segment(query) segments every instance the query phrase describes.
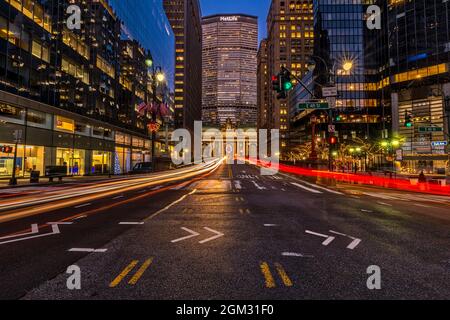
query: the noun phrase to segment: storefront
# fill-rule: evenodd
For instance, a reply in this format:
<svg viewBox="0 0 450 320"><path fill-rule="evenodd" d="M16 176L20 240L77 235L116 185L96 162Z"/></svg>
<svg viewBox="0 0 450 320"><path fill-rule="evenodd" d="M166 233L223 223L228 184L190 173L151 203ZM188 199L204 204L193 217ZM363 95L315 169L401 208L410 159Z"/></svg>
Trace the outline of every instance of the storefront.
<svg viewBox="0 0 450 320"><path fill-rule="evenodd" d="M41 176L45 176L46 166L60 166L65 167L68 176L100 175L113 174L128 174L136 163L151 161L150 150L150 140L144 137L131 134L110 125L35 102L27 101L27 107L17 105L0 101L0 179L8 179L13 176L14 169L17 178L28 178L32 171L39 171ZM17 140L18 141L16 162L14 166L14 153Z"/></svg>
<svg viewBox="0 0 450 320"><path fill-rule="evenodd" d="M101 151L92 151L92 159L91 174L94 175L99 175L113 173L113 171L110 171L111 167L111 152Z"/></svg>
<svg viewBox="0 0 450 320"><path fill-rule="evenodd" d="M85 167L86 151L84 150L75 149L57 148L56 155L56 166L63 166L67 167L67 175L80 176L85 175Z"/></svg>
<svg viewBox="0 0 450 320"><path fill-rule="evenodd" d="M16 169L16 176L21 177L28 177L32 171L37 171L44 172L44 147L34 146L30 146L18 145L17 150ZM6 176L7 177L11 176L13 171L14 151L15 145L11 144L0 144L0 177Z"/></svg>

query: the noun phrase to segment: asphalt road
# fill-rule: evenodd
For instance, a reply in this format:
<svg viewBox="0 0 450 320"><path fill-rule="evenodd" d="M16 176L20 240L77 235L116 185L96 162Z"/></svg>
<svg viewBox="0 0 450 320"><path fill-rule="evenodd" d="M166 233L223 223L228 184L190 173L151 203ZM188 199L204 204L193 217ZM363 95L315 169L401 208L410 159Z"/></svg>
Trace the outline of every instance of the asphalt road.
<svg viewBox="0 0 450 320"><path fill-rule="evenodd" d="M435 196L348 185L325 187L311 181L285 175L261 176L255 165L223 165L211 174L197 181L159 185L160 190L132 190L117 196L98 199L84 206L68 207L0 224L0 299L302 299L450 299L450 197ZM70 290L66 287L69 276L65 270L72 265L80 266L81 273L81 290ZM368 266L379 266L381 273L381 290L371 290L367 288ZM71 224L52 225L56 220ZM29 227L34 224L40 227L37 232Z"/></svg>

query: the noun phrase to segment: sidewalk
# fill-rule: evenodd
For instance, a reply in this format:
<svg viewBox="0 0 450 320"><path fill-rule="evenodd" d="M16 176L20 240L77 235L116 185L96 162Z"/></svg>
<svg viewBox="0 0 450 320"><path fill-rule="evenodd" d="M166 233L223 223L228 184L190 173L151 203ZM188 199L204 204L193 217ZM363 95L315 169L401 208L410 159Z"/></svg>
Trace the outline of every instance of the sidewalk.
<svg viewBox="0 0 450 320"><path fill-rule="evenodd" d="M30 183L30 178L18 178L17 181L18 184L15 186L9 186L9 179L0 179L0 190L5 189L17 188L47 186L57 186L74 183L85 183L102 181L118 179L124 179L130 176L128 175L113 176L109 177L108 175L104 175L100 176L79 176L69 177L63 178L61 183L56 177L53 182L49 182L49 178L40 178L40 183Z"/></svg>

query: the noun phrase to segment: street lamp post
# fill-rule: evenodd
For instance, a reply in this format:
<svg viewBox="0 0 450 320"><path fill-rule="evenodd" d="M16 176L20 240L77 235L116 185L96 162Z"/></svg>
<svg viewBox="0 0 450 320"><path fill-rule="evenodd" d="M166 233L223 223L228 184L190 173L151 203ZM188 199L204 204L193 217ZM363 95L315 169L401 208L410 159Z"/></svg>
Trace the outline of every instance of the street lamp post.
<svg viewBox="0 0 450 320"><path fill-rule="evenodd" d="M336 73L335 62L330 69L329 63L319 56L313 55L309 64L308 68L312 73L316 68L316 60L322 62L326 70L326 82L325 86L331 85L335 85L336 79ZM333 112L333 108L329 107L328 120L329 128L328 132L329 152L328 157L329 161L328 165L329 167L329 171L333 171L333 167L331 141L331 134L330 130L334 124ZM343 62L342 67L344 71L349 72L353 69L353 63L350 59Z"/></svg>
<svg viewBox="0 0 450 320"><path fill-rule="evenodd" d="M157 91L158 85L164 82L166 78L160 66L154 66L151 58L147 58L146 63L147 67L149 68L151 73L152 95L152 102L151 119L152 123L156 123L157 119L157 115L159 107L158 108L154 108L158 105L159 106L158 102ZM152 127L151 138L151 148L152 170L154 173L156 165L155 149L156 131Z"/></svg>

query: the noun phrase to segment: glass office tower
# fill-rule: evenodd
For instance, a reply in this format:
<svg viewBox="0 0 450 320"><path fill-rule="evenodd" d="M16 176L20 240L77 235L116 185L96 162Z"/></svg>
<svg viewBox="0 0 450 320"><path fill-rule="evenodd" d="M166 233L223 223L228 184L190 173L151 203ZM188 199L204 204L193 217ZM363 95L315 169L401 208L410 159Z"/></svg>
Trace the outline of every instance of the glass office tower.
<svg viewBox="0 0 450 320"><path fill-rule="evenodd" d="M174 64L175 38L172 29L168 20L161 0L109 0L109 2L118 16L122 21L122 37L125 39L137 40L146 49L150 50L156 66L161 66L167 76L171 92L174 88Z"/></svg>

